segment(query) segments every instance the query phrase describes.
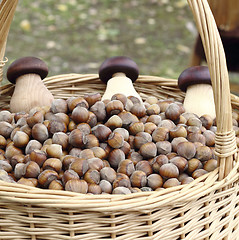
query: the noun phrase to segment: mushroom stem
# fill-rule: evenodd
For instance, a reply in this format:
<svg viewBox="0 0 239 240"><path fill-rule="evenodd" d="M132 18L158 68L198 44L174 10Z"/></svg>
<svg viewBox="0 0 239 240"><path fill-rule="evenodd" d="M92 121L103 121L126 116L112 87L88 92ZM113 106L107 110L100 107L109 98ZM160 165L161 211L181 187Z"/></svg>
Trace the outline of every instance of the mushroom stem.
<svg viewBox="0 0 239 240"><path fill-rule="evenodd" d="M196 85L191 85L187 87L187 89L184 101L184 107L187 112L191 112L197 114L199 117L205 114L206 114L210 115L213 119L216 117L214 99L212 86L209 84L194 84Z"/></svg>
<svg viewBox="0 0 239 240"><path fill-rule="evenodd" d="M105 92L103 96L102 95L102 100L107 99L111 99L111 98L114 94L121 93L128 97L129 96L133 96L137 97L142 103L142 100L139 94L135 90L131 79L126 76L127 75L121 72L120 72L113 74L112 78L108 80Z"/></svg>
<svg viewBox="0 0 239 240"><path fill-rule="evenodd" d="M50 106L52 101L54 98L53 96L43 83L41 78L38 74L30 73L29 74L25 74L17 78L16 81L14 92L11 99L10 104L10 108L11 112L18 112L23 111L27 112L32 108L38 106Z"/></svg>

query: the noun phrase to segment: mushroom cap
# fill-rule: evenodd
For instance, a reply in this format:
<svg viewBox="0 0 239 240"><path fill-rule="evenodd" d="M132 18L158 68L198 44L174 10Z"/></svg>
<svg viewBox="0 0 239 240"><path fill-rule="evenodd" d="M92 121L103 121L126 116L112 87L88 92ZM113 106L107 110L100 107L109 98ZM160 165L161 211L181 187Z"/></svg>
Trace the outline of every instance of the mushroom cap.
<svg viewBox="0 0 239 240"><path fill-rule="evenodd" d="M107 83L109 79L111 79L114 74L120 72L125 73L128 78L132 80L132 82L136 81L138 77L139 73L139 70L137 64L131 59L127 57L123 56L115 56L117 57L112 57L105 60L102 64L99 69L99 78L105 83Z"/></svg>
<svg viewBox="0 0 239 240"><path fill-rule="evenodd" d="M184 70L180 75L178 79L178 86L182 91L186 92L188 86L196 84L210 84L211 86L211 79L209 70L207 66L194 66Z"/></svg>
<svg viewBox="0 0 239 240"><path fill-rule="evenodd" d="M46 64L41 59L34 57L29 56L27 57L20 58L14 61L9 67L7 71L7 77L10 82L14 84L16 83L16 79L21 76L25 74L33 73L38 74L43 80L48 74L48 68Z"/></svg>

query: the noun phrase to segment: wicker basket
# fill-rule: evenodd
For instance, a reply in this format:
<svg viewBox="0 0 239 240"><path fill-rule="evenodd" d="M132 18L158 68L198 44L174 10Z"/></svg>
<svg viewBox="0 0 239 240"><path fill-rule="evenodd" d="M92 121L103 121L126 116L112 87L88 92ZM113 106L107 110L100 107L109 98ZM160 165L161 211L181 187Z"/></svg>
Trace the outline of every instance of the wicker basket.
<svg viewBox="0 0 239 240"><path fill-rule="evenodd" d="M196 179L192 183L158 191L134 193L127 195L85 195L71 192L46 190L10 183L0 182L0 239L26 239L53 240L82 239L86 240L99 239L117 239L128 240L132 239L153 240L159 239L163 240L186 239L190 240L209 239L214 240L225 239L234 240L239 239L239 198L237 148L235 134L232 130L232 108L238 108L239 99L230 93L228 75L222 44L212 15L206 0L188 0L189 4L195 17L199 32L202 38L212 79L216 106L217 123L216 146L216 151L219 161L219 167L214 171ZM45 79L45 83L56 98L66 98L88 92L103 92L105 88L96 75L67 74L52 77ZM178 88L176 80L149 76L140 76L135 85L137 91L141 93L143 98L149 95L153 95L162 98L172 97L182 102L184 95ZM12 84L1 87L0 101L2 110L8 107L13 88ZM0 7L12 5L7 11L14 10L16 0L5 0Z"/></svg>

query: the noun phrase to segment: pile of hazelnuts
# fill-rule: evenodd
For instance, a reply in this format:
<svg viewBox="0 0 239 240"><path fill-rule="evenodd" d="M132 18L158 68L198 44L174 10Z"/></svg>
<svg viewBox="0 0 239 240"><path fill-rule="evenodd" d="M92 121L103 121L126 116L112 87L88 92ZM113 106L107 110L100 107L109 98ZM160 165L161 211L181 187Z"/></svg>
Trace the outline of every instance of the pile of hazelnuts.
<svg viewBox="0 0 239 240"><path fill-rule="evenodd" d="M143 191L152 191L190 183L195 179L213 170L218 166L217 159L214 153L215 137L216 128L214 119L207 115L199 117L192 113L185 112L182 103L170 99L160 100L152 96L142 102L136 97L127 97L122 94L116 94L109 100L101 100L101 94L87 94L83 97L72 97L66 100L62 99L54 99L50 107L38 107L31 109L29 113L22 112L14 113L4 110L0 112L0 180L47 189L72 191L87 194L125 194Z"/></svg>

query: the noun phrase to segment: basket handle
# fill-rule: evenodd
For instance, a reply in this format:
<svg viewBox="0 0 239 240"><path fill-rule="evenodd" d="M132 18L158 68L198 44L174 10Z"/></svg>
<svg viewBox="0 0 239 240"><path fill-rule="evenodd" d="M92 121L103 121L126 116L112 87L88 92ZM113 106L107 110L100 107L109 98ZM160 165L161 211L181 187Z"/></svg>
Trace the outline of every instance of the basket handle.
<svg viewBox="0 0 239 240"><path fill-rule="evenodd" d="M233 166L233 161L237 156L237 147L235 134L232 123L232 112L229 79L225 55L223 47L216 23L208 3L207 0L188 0L188 3L191 8L193 14L197 25L197 28L201 37L210 73L214 95L216 115L217 127L215 148L215 152L218 157L219 163L219 181L229 174Z"/></svg>
<svg viewBox="0 0 239 240"><path fill-rule="evenodd" d="M13 20L14 15L18 2L18 0L2 0L0 4L0 83L1 83L3 76L3 68L5 64L6 60L4 58L6 46L7 38L12 20Z"/></svg>

